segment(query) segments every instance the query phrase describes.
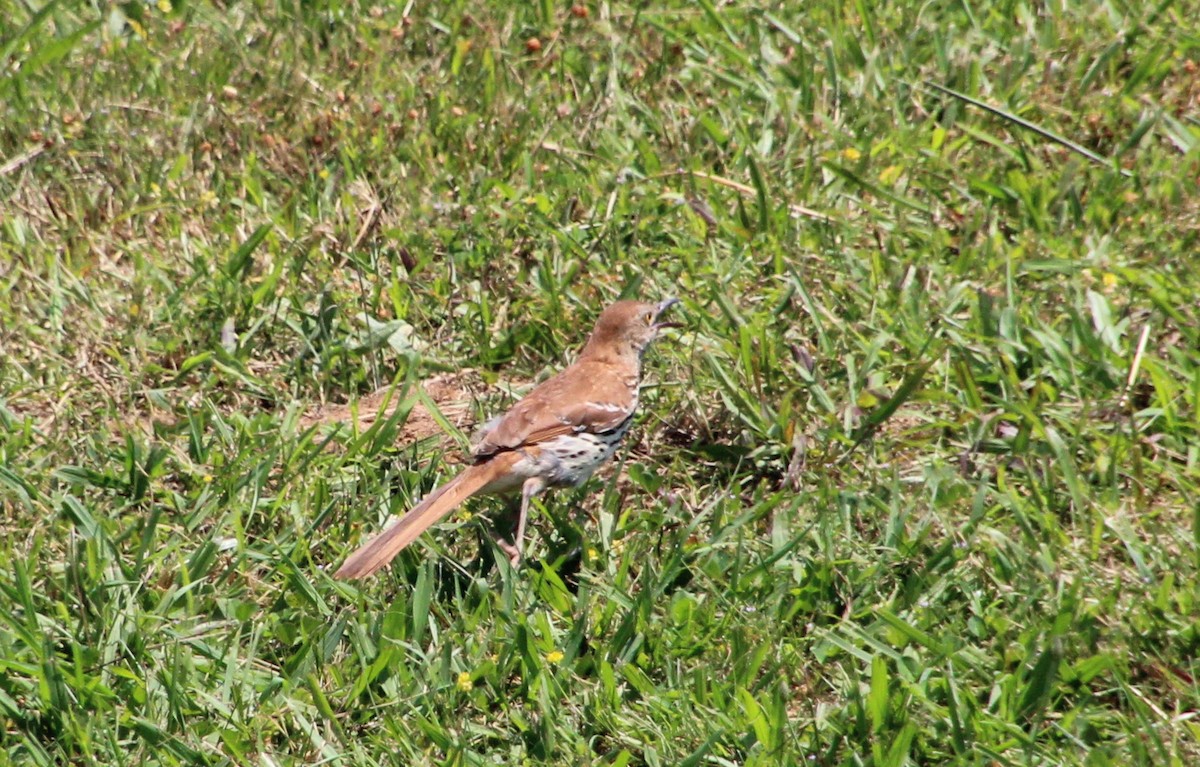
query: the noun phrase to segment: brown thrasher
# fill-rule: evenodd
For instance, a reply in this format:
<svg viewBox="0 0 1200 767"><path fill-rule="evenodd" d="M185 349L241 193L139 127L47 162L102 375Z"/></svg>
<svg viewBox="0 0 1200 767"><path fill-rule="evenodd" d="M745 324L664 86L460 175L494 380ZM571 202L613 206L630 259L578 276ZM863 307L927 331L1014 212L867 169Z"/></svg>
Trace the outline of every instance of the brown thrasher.
<svg viewBox="0 0 1200 767"><path fill-rule="evenodd" d="M514 545L499 542L515 566L520 559L530 499L547 488L577 486L586 481L598 467L611 458L631 424L638 403L643 353L663 328L676 324L660 321L663 314L679 300L671 298L656 304L620 300L603 311L576 362L535 388L504 415L486 423L472 451L472 465L434 491L392 525L352 554L334 575L346 579L367 577L389 563L400 551L418 538L423 532L473 495L506 493L521 489L521 507Z"/></svg>

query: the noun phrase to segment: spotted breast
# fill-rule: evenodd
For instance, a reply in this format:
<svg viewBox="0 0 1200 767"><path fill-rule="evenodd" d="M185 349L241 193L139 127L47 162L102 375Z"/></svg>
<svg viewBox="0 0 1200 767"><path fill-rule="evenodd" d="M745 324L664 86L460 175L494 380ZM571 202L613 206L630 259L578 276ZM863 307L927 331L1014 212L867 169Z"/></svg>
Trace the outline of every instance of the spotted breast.
<svg viewBox="0 0 1200 767"><path fill-rule="evenodd" d="M581 430L573 433L560 435L541 443L540 467L548 485L554 487L576 486L582 484L602 465L612 457L633 421L633 411L631 408L627 416L608 431L591 431Z"/></svg>

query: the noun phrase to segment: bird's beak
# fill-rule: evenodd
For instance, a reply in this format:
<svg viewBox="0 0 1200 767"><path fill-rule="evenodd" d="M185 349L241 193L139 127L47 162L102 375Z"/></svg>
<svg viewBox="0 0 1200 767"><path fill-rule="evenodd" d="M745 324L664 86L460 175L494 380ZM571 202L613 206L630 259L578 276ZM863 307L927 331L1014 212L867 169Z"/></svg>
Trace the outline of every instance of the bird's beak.
<svg viewBox="0 0 1200 767"><path fill-rule="evenodd" d="M656 319L654 324L655 330L672 327L680 327L683 325L678 322L664 321L660 318L673 306L680 303L680 300L676 298L667 298L659 303L656 308Z"/></svg>

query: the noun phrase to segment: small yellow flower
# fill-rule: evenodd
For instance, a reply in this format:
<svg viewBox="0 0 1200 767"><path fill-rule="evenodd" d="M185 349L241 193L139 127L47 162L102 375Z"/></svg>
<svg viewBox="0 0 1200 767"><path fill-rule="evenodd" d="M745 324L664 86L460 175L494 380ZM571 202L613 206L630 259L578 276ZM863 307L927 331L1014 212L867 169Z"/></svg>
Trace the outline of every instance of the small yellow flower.
<svg viewBox="0 0 1200 767"><path fill-rule="evenodd" d="M166 14L171 12L173 8L170 0L158 0L157 7L162 13Z"/></svg>
<svg viewBox="0 0 1200 767"><path fill-rule="evenodd" d="M206 484L212 483L214 479L213 475L209 474L204 474L202 480Z"/></svg>
<svg viewBox="0 0 1200 767"><path fill-rule="evenodd" d="M327 180L330 176L330 171L326 168L324 168L319 171L318 175L321 180Z"/></svg>
<svg viewBox="0 0 1200 767"><path fill-rule="evenodd" d="M899 179L903 172L903 168L898 165L892 165L885 168L879 175L880 182L886 185L890 185L895 183Z"/></svg>
<svg viewBox="0 0 1200 767"><path fill-rule="evenodd" d="M844 158L851 161L855 161L861 158L861 152L855 148L850 147L843 150L842 154Z"/></svg>
<svg viewBox="0 0 1200 767"><path fill-rule="evenodd" d="M128 312L131 317L135 317L139 316L141 309L140 304L136 303L131 303L128 308Z"/></svg>
<svg viewBox="0 0 1200 767"><path fill-rule="evenodd" d="M550 652L545 655L545 660L549 663L553 665L560 663L563 659L565 655L560 651L556 650Z"/></svg>
<svg viewBox="0 0 1200 767"><path fill-rule="evenodd" d="M1102 275L1102 282L1105 288L1112 288L1116 286L1118 282L1118 276L1110 272L1104 272Z"/></svg>
<svg viewBox="0 0 1200 767"><path fill-rule="evenodd" d="M458 673L456 684L459 689L464 692L470 692L473 688L473 683L471 679L471 675L466 671Z"/></svg>

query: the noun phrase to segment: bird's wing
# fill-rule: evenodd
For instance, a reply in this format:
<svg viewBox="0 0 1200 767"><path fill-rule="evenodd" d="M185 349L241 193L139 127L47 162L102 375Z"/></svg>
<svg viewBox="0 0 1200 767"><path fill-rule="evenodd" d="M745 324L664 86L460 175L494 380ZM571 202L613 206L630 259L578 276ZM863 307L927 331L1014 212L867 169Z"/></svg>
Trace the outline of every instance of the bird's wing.
<svg viewBox="0 0 1200 767"><path fill-rule="evenodd" d="M632 416L636 406L637 380L627 381L598 366L579 363L536 387L484 432L471 452L476 460L485 460L498 453L517 449L561 435L584 432L603 433L616 430Z"/></svg>

